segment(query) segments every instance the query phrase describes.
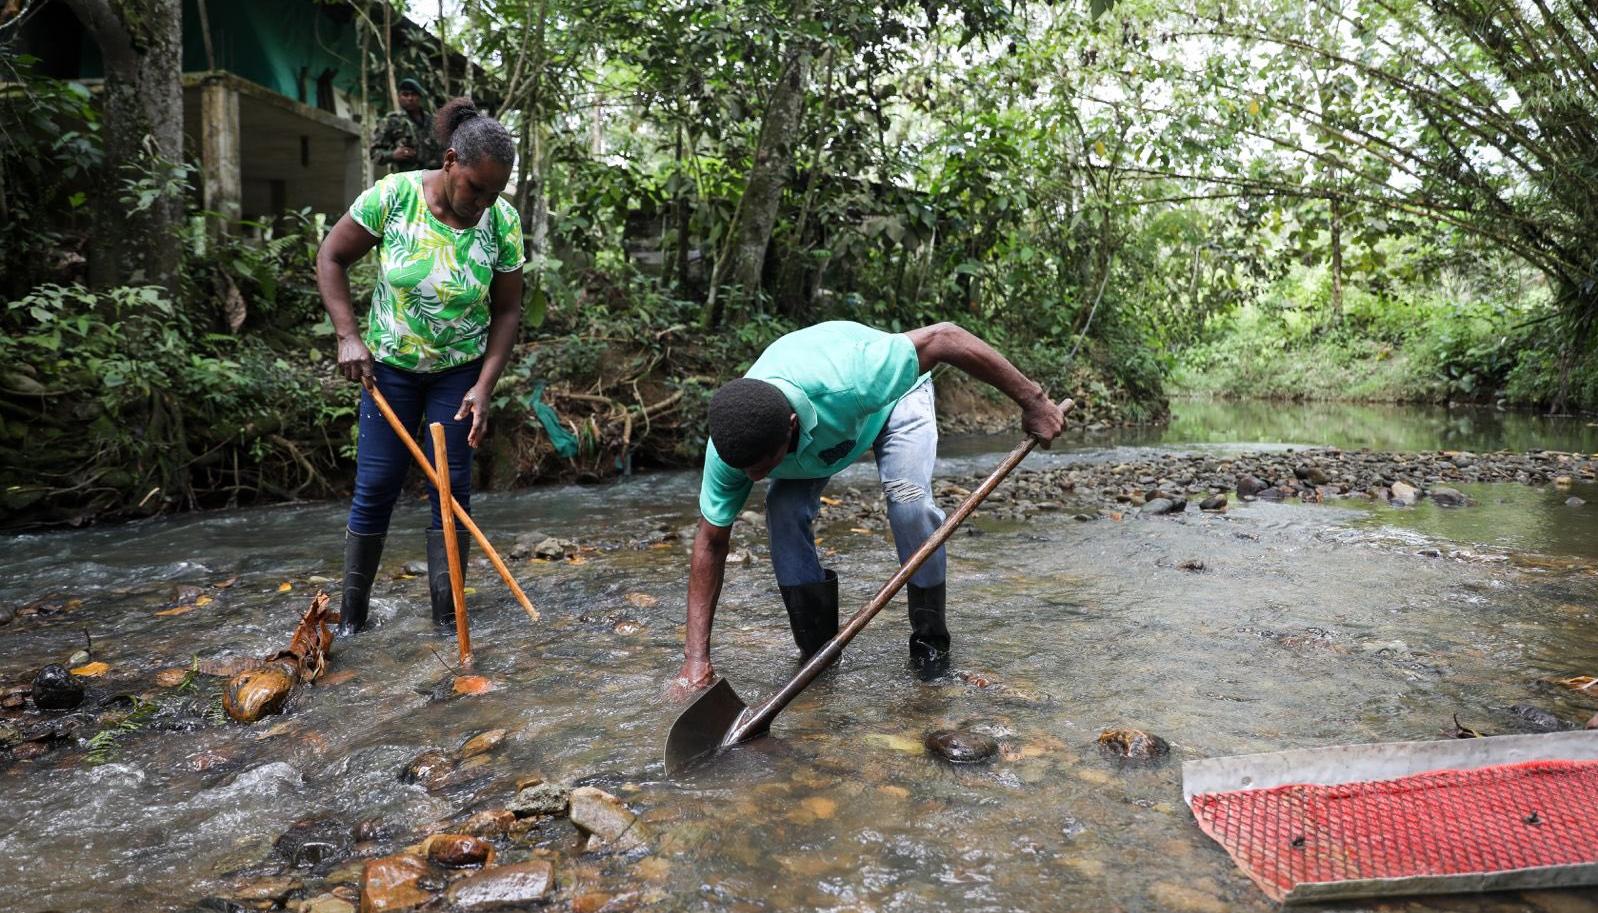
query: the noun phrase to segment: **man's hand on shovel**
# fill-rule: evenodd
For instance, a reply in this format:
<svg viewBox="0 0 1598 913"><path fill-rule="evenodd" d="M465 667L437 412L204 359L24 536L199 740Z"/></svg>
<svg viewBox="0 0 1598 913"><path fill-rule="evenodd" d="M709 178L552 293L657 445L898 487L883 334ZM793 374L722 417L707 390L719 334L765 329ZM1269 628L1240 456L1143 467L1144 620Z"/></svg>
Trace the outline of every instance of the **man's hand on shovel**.
<svg viewBox="0 0 1598 913"><path fill-rule="evenodd" d="M1037 439L1045 449L1050 448L1052 441L1063 432L1066 411L1059 405L1054 402L1040 389L1037 395L1023 406L1022 424L1024 432Z"/></svg>

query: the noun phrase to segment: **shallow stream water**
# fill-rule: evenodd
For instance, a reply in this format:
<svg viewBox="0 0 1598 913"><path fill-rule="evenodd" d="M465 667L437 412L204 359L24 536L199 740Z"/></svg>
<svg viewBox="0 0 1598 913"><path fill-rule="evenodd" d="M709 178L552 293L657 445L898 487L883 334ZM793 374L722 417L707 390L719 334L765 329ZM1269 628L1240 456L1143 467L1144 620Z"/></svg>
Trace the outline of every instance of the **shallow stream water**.
<svg viewBox="0 0 1598 913"><path fill-rule="evenodd" d="M680 662L687 541L658 538L693 523L696 474L648 475L610 486L550 488L475 498L474 517L500 543L537 531L584 544L580 562L512 562L544 618L531 624L486 567L469 570L476 667L498 690L468 698L436 694L454 645L430 632L424 579L396 579L405 562L422 559L423 503L397 512L367 633L334 646L333 683L301 689L286 714L252 726L210 723L190 731L134 731L91 760L71 745L0 767L0 906L21 910L185 910L249 877L282 869L272 844L296 819L377 820L394 836L367 849L389 852L476 809L504 805L522 775L601 786L641 812L651 850L627 855L579 855L569 827L535 830L521 840L556 858L556 908L611 899L606 909L912 911L1264 911L1273 907L1198 828L1181 800L1181 760L1360 742L1442 738L1454 720L1491 733L1527 731L1511 705L1537 706L1579 727L1596 702L1538 680L1598 671L1598 506L1567 508L1564 493L1509 485L1479 486L1476 506L1455 511L1254 502L1220 514L1076 523L1067 509L1023 524L976 519L951 544L950 620L960 678L918 685L906 671L903 602L886 610L759 741L675 781L664 776L660 746L678 709L662 692ZM280 648L321 578L339 576L342 503L187 516L158 522L11 538L0 604L83 600L60 614L20 616L0 631L0 678L15 682L83 647L85 627L111 671L91 688L90 703L126 691L177 700L151 683L156 670L259 656ZM1069 443L1036 462L1123 458L1140 450L1326 445L1396 449L1598 448L1598 427L1519 416L1188 403L1165 430ZM712 644L717 668L748 701L765 696L793 670L795 655L761 535L739 528L749 561L731 565ZM852 611L896 568L887 535L842 520L816 530ZM396 778L411 757L493 727L511 734L453 787L433 792ZM1441 897L1331 909L1598 911L1598 890ZM954 768L924 753L923 734L953 725L975 728L997 738L1002 754L988 765ZM1167 738L1172 757L1149 767L1100 755L1099 731L1129 725ZM948 440L940 475L985 473L1009 440ZM214 601L181 614L163 615L178 585L204 586ZM202 678L187 700L211 702L220 680Z"/></svg>

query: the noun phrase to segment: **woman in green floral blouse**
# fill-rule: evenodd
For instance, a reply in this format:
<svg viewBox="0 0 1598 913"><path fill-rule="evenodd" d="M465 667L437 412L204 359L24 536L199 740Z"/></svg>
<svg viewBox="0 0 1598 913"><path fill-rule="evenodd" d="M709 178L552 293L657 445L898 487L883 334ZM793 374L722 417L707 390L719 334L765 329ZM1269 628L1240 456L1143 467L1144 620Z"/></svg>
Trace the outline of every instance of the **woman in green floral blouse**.
<svg viewBox="0 0 1598 913"><path fill-rule="evenodd" d="M515 158L514 143L502 124L476 111L471 99L457 98L438 110L435 126L440 145L447 147L441 169L395 173L362 193L329 233L318 253L318 288L338 339L338 367L352 382L371 378L407 428L416 428L423 418L445 425L451 488L456 499L469 511L472 450L483 440L492 390L509 357L520 320L524 261L520 221L513 205L501 198ZM410 467L407 449L382 416L369 393L362 392L355 492L346 533L341 637L359 632L367 621L371 588L393 510ZM453 610L437 492L431 490L432 520L426 535L433 622L452 630ZM348 279L349 266L375 247L379 253L379 273L364 334L358 331ZM463 556L469 540L462 529L459 542ZM423 435L430 461L432 437Z"/></svg>

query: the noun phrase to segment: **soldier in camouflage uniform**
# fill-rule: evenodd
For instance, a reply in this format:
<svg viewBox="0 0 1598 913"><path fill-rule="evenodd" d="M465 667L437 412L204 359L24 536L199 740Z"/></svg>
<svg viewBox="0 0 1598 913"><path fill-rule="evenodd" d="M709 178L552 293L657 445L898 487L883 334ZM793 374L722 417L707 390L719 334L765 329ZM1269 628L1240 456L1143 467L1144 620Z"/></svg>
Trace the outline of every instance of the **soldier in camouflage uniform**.
<svg viewBox="0 0 1598 913"><path fill-rule="evenodd" d="M407 78L400 81L398 94L401 110L389 114L379 128L371 146L371 156L375 164L391 166L391 170L396 172L423 169L436 169L442 167L442 152L434 136L431 113L423 110L423 94L421 86L415 79Z"/></svg>

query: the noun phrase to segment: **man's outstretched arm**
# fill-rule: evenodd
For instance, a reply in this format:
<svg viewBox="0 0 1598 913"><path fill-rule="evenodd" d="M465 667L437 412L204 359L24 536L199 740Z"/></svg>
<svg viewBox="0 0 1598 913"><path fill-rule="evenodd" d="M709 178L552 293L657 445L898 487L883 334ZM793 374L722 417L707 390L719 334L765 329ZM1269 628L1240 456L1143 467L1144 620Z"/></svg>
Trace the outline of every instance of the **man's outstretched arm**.
<svg viewBox="0 0 1598 913"><path fill-rule="evenodd" d="M916 347L921 372L927 372L939 364L949 364L1003 392L1021 407L1023 429L1047 446L1063 429L1064 417L1057 405L1050 400L1041 386L1027 377L998 352L978 337L954 323L945 322L909 331L905 334Z"/></svg>
<svg viewBox="0 0 1598 913"><path fill-rule="evenodd" d="M698 689L709 685L716 675L709 657L710 635L715 611L723 584L726 559L730 550L731 527L717 527L701 517L693 544L688 592L684 661L677 684L688 689Z"/></svg>

